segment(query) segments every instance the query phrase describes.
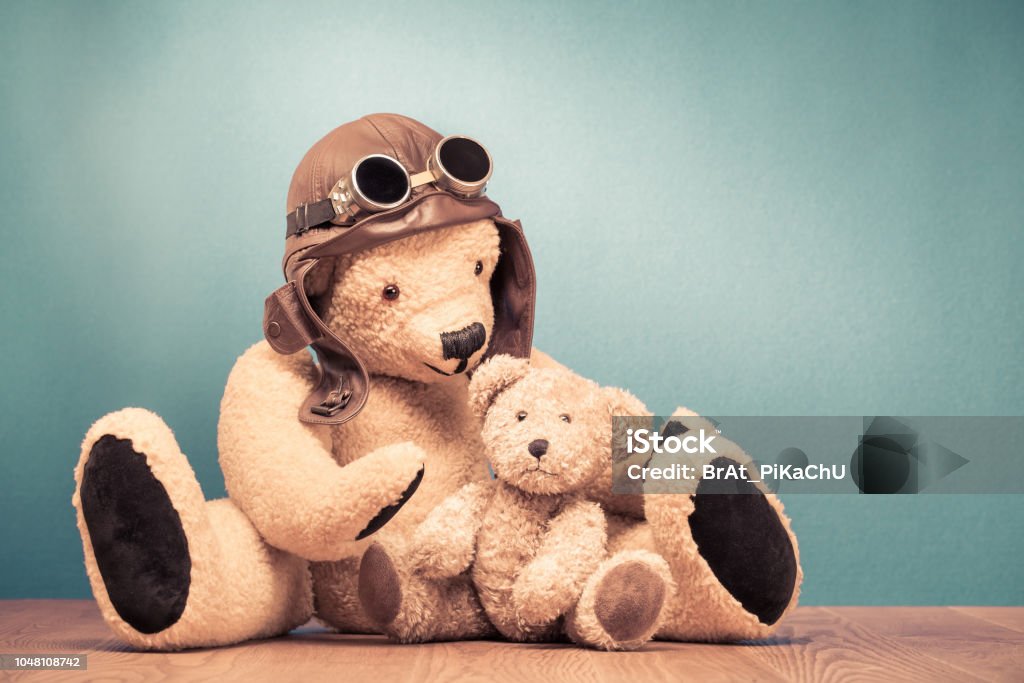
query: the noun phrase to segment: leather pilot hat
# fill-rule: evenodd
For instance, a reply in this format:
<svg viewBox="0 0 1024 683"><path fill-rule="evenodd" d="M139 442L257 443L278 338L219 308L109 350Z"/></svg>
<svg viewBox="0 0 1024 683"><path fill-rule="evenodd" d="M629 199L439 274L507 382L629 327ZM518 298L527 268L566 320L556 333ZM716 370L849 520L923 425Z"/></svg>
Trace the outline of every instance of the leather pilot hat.
<svg viewBox="0 0 1024 683"><path fill-rule="evenodd" d="M319 317L306 290L306 278L321 259L352 253L423 232L489 218L499 228L501 256L491 281L495 320L484 358L501 353L528 358L531 349L535 292L535 270L520 222L503 218L500 207L485 195L466 197L439 183L427 182L411 189L400 205L363 216L347 224L341 224L330 200L338 196L339 181L352 173L358 162L372 155L385 155L412 174L426 170L444 137L414 119L394 114L373 114L338 127L317 142L304 156L293 175L287 198L287 228L283 266L286 284L266 298L263 325L266 339L277 353L293 354L310 345L316 354L319 377L314 389L299 408L299 420L315 424L342 424L356 415L365 404L370 387L367 371L359 358Z"/></svg>

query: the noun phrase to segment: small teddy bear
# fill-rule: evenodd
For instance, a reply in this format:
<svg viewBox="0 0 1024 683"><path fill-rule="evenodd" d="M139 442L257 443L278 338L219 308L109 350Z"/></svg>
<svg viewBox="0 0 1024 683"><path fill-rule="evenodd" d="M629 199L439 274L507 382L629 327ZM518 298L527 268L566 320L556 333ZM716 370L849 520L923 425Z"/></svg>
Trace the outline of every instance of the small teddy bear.
<svg viewBox="0 0 1024 683"><path fill-rule="evenodd" d="M624 550L609 556L606 517L599 504L586 499L585 490L608 465L608 400L600 386L563 368L531 368L526 360L497 355L478 368L470 384L471 407L482 418L484 448L496 480L469 484L431 511L405 548L377 543L369 548L362 561L359 592L365 612L391 637L407 643L500 635L514 641L551 641L566 635L577 644L608 650L636 650L655 634L674 589L670 568L660 556L645 550Z"/></svg>

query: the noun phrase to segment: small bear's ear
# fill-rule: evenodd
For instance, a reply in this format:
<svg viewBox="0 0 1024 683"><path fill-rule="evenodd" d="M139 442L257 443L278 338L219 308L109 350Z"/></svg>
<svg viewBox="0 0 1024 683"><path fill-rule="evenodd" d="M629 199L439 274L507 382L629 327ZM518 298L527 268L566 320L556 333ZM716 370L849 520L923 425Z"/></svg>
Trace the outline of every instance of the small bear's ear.
<svg viewBox="0 0 1024 683"><path fill-rule="evenodd" d="M479 366L473 373L469 388L469 394L470 406L477 416L483 419L496 397L526 375L529 369L529 360L502 354L494 356Z"/></svg>
<svg viewBox="0 0 1024 683"><path fill-rule="evenodd" d="M615 387L606 387L601 390L605 401L609 411L609 416L645 416L649 415L647 407L636 397L627 390Z"/></svg>

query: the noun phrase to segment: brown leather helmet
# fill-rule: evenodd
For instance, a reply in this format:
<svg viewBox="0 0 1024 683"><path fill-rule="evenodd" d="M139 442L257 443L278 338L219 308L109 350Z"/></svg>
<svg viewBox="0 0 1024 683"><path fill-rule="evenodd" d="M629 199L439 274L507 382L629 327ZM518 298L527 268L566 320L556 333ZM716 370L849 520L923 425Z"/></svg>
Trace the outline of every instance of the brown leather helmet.
<svg viewBox="0 0 1024 683"><path fill-rule="evenodd" d="M415 120L395 114L373 114L338 127L321 139L307 152L293 175L287 199L287 228L283 266L286 284L265 299L264 334L272 349L282 354L293 354L310 345L317 355L320 380L299 409L300 421L317 424L342 424L356 415L365 404L369 389L368 374L362 362L319 317L306 290L306 277L321 259L354 252L423 232L488 218L494 221L499 231L501 255L491 283L495 322L485 357L502 353L528 358L532 341L536 273L520 223L504 218L498 205L485 196L468 197L433 181L414 187L398 206L363 215L345 225L337 225L338 211L331 198L338 199L338 181L351 173L359 161L370 155L387 155L411 174L427 170L443 136Z"/></svg>

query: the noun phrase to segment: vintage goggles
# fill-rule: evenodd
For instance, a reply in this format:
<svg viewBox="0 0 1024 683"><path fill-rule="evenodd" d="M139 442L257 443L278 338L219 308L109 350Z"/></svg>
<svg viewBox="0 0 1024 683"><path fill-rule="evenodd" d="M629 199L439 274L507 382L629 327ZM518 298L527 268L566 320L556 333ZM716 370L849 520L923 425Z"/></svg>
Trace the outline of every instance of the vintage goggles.
<svg viewBox="0 0 1024 683"><path fill-rule="evenodd" d="M351 225L361 214L381 212L399 207L408 200L413 189L428 184L433 184L440 189L464 198L475 198L483 195L493 170L492 160L486 149L478 142L466 136L455 135L444 138L437 144L428 159L426 170L412 175L393 157L383 154L372 154L359 159L350 171L337 181L325 200L301 205L287 216L288 236L301 234L309 229L329 223L337 225Z"/></svg>

